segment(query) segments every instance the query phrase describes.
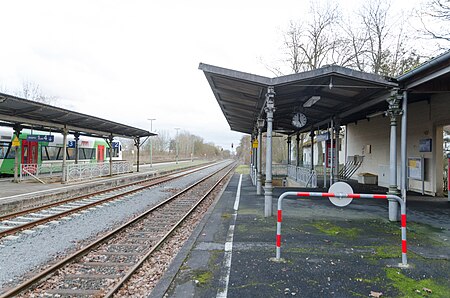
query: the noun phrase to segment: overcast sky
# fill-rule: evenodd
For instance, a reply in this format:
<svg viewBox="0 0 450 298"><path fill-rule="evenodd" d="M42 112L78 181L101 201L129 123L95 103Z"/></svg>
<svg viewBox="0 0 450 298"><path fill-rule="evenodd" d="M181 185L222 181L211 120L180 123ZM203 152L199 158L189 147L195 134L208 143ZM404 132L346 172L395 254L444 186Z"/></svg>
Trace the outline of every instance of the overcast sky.
<svg viewBox="0 0 450 298"><path fill-rule="evenodd" d="M149 130L151 125L147 118L157 118L153 123L153 130L166 130L174 136L177 127L202 137L206 140L229 150L231 143L238 144L241 134L231 131L202 72L197 68L200 62L267 76L274 76L263 66L281 58L282 32L286 30L290 20L298 20L304 18L308 10L308 1L285 1L246 0L208 1L186 0L168 1L0 1L0 31L2 43L0 47L0 90L8 91L20 89L23 81L38 83L45 94L59 97L57 105L91 115ZM413 1L393 1L395 5L417 3ZM345 7L354 6L354 1L341 1Z"/></svg>

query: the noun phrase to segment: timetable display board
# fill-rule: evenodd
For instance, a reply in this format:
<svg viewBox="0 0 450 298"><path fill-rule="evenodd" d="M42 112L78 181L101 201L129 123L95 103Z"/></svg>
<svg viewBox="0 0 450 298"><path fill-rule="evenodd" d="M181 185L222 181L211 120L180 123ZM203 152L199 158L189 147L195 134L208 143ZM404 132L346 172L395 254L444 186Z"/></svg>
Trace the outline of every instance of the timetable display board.
<svg viewBox="0 0 450 298"><path fill-rule="evenodd" d="M408 159L408 176L410 179L419 180L423 180L424 178L424 158L422 157L411 157L409 158Z"/></svg>

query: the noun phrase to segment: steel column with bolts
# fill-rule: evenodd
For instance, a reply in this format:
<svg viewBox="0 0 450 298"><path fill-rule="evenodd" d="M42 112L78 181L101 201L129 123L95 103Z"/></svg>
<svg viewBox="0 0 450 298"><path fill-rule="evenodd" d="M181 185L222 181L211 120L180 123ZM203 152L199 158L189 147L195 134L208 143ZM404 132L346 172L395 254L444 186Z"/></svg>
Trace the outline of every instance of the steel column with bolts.
<svg viewBox="0 0 450 298"><path fill-rule="evenodd" d="M267 118L266 155L266 177L264 189L265 191L265 206L264 213L265 217L272 216L272 193L273 189L272 184L272 139L273 119L273 115L275 110L274 101L275 91L274 93L274 88L270 85L266 94L266 105L265 110Z"/></svg>
<svg viewBox="0 0 450 298"><path fill-rule="evenodd" d="M276 256L275 260L279 261L281 257L281 234L282 212L282 203L283 199L289 196L306 197L334 197L341 198L364 199L384 199L393 200L399 203L401 207L401 242L402 260L401 267L408 267L407 260L407 251L406 228L406 204L400 197L393 195L360 194L331 193L309 192L285 192L278 198L277 223L276 246Z"/></svg>
<svg viewBox="0 0 450 298"><path fill-rule="evenodd" d="M400 107L400 101L403 96L398 94L398 89L396 88L391 91L391 94L387 100L389 107L387 113L390 119L390 172L389 181L389 189L388 194L393 195L398 195L399 193L397 187L397 117L401 115L402 111ZM398 221L398 205L395 200L389 199L389 221Z"/></svg>

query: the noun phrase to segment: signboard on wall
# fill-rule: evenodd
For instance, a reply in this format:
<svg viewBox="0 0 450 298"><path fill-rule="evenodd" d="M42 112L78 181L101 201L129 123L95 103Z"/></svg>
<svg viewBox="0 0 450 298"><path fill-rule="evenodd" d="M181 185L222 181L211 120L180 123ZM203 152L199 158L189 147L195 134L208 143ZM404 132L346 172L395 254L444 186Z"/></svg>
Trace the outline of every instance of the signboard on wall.
<svg viewBox="0 0 450 298"><path fill-rule="evenodd" d="M432 152L432 139L430 138L426 139L423 139L419 140L419 152Z"/></svg>

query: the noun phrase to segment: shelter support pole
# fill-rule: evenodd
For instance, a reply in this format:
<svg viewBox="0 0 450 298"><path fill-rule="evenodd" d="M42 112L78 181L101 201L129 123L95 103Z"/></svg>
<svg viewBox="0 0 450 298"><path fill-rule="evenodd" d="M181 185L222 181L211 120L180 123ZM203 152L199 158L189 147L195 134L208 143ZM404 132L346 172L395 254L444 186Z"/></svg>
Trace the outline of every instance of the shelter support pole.
<svg viewBox="0 0 450 298"><path fill-rule="evenodd" d="M14 160L14 182L17 183L19 182L19 172L18 174L19 168L19 149L18 151L19 146L14 146L15 159ZM15 125L14 128L14 132L15 136L20 143L20 139L19 138L22 127L19 125Z"/></svg>
<svg viewBox="0 0 450 298"><path fill-rule="evenodd" d="M113 154L113 150L112 146L113 138L114 138L112 134L111 134L108 139L109 141L109 176L112 176L113 174L113 158L112 160Z"/></svg>
<svg viewBox="0 0 450 298"><path fill-rule="evenodd" d="M311 143L311 171L315 170L314 169L314 136L315 136L313 128L312 128L310 133Z"/></svg>
<svg viewBox="0 0 450 298"><path fill-rule="evenodd" d="M272 182L272 140L273 120L273 116L275 109L274 102L274 98L275 94L273 86L269 86L266 95L266 105L265 110L267 118L267 125L266 148L266 171L265 188L264 186L265 194L265 208L264 213L265 217L272 216L272 189L273 191Z"/></svg>
<svg viewBox="0 0 450 298"><path fill-rule="evenodd" d="M398 195L397 182L397 117L401 115L402 111L400 107L400 101L402 96L398 94L398 89L394 88L391 92L391 94L387 100L389 107L387 113L390 119L390 168L389 185L389 189L388 194L393 195ZM399 217L398 202L389 198L389 221L399 221Z"/></svg>
<svg viewBox="0 0 450 298"><path fill-rule="evenodd" d="M331 131L330 142L330 187L334 182L334 142L334 131L333 126L334 128L334 122L332 118L330 127Z"/></svg>
<svg viewBox="0 0 450 298"><path fill-rule="evenodd" d="M68 130L65 125L62 132L63 134L63 152L62 171L62 183L66 183L67 181L67 138Z"/></svg>
<svg viewBox="0 0 450 298"><path fill-rule="evenodd" d="M296 150L297 154L296 158L296 162L297 168L300 164L300 145L299 147L300 141L300 136L299 132L297 132L296 137Z"/></svg>
<svg viewBox="0 0 450 298"><path fill-rule="evenodd" d="M340 137L340 127L339 122L336 122L335 125L335 149L335 166L336 180L339 180L339 154L340 140L339 135Z"/></svg>
<svg viewBox="0 0 450 298"><path fill-rule="evenodd" d="M287 147L288 151L287 154L288 154L287 158L287 162L289 166L291 163L291 138L289 135L287 138L287 145L288 149Z"/></svg>
<svg viewBox="0 0 450 298"><path fill-rule="evenodd" d="M401 123L401 177L400 181L401 195L402 199L406 202L407 183L407 125L407 106L408 102L406 89L403 93L402 109L403 111Z"/></svg>
<svg viewBox="0 0 450 298"><path fill-rule="evenodd" d="M78 164L79 156L79 139L80 135L77 131L74 135L75 143L75 164Z"/></svg>
<svg viewBox="0 0 450 298"><path fill-rule="evenodd" d="M262 152L261 146L262 148L262 128L264 127L259 127L258 125L258 138L257 157L257 195L261 195L262 193L262 160L261 156ZM262 126L264 126L264 124L262 121Z"/></svg>
<svg viewBox="0 0 450 298"><path fill-rule="evenodd" d="M136 163L137 161L137 172L141 171L140 170L140 157L139 159L140 153L140 138L138 137L137 136L134 140L135 145L137 149L137 155L136 159L137 157Z"/></svg>

